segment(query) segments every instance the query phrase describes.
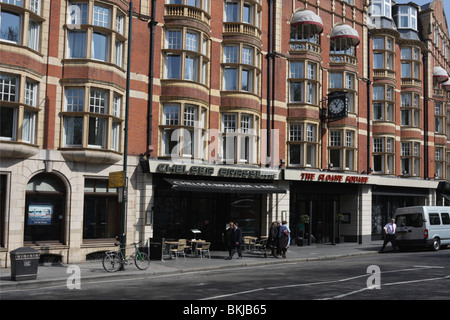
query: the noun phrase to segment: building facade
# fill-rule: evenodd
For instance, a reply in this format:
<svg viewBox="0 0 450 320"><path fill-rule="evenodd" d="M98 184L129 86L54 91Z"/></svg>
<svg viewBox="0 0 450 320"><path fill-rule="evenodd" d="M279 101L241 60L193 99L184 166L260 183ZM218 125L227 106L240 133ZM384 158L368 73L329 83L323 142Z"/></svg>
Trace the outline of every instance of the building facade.
<svg viewBox="0 0 450 320"><path fill-rule="evenodd" d="M8 266L9 252L21 246L31 246L66 263L80 262L114 247L115 237L125 232L127 242L165 238L193 238L192 229L204 230L200 237L210 239L217 250L225 247L227 222L236 220L247 235L265 236L272 220L288 220L293 234L293 244L300 243L299 237L319 242L334 242L339 235L345 240L361 243L382 237L382 226L398 207L413 205L448 205L450 111L449 107L449 33L442 0L435 0L426 5L397 4L392 0L223 0L138 0L131 2L123 0L1 0L0 5L0 266ZM109 183L110 173L126 170L126 192ZM305 231L304 216L310 217Z"/></svg>

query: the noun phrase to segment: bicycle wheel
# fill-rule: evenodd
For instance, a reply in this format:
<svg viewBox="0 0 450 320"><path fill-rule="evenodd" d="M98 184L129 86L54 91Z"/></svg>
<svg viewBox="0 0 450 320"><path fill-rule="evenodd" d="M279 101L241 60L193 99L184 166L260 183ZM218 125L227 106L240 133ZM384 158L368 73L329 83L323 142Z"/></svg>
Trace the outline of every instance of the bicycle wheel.
<svg viewBox="0 0 450 320"><path fill-rule="evenodd" d="M143 270L147 269L148 268L150 264L150 260L148 254L143 252L137 252L136 255L135 260L135 264L138 269Z"/></svg>
<svg viewBox="0 0 450 320"><path fill-rule="evenodd" d="M106 252L104 257L103 260L103 265L104 269L108 272L114 272L118 271L121 267L121 258L119 253L117 252L112 251L110 252Z"/></svg>

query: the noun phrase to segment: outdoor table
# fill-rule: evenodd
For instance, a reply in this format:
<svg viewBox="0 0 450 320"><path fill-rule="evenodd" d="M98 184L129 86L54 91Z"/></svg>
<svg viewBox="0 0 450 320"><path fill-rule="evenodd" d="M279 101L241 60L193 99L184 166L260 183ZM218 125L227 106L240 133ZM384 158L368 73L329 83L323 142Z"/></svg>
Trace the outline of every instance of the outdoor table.
<svg viewBox="0 0 450 320"><path fill-rule="evenodd" d="M163 243L166 245L166 249L165 252L169 252L170 258L171 261L172 257L171 250L175 247L177 247L180 243L181 242L173 241L167 241Z"/></svg>
<svg viewBox="0 0 450 320"><path fill-rule="evenodd" d="M197 251L196 249L198 244L203 244L207 241L203 240L199 240L193 239L187 241L191 243L191 251L195 257L196 255L197 257Z"/></svg>

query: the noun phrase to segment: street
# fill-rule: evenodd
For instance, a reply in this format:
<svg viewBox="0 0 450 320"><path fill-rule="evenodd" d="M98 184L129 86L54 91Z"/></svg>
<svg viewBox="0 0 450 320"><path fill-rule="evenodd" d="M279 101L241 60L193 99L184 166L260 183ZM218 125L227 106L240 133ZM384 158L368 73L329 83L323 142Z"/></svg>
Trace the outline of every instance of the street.
<svg viewBox="0 0 450 320"><path fill-rule="evenodd" d="M2 291L0 296L1 300L17 299L50 300L54 299L63 300L107 300L114 299L137 300L186 300L186 307L191 307L189 301L201 300L208 301L228 300L239 301L257 301L261 303L265 300L335 300L340 299L371 300L378 299L389 300L394 299L399 300L450 300L450 249L445 249L437 252L422 251L376 254L331 260L278 264L269 266L245 267L167 275L99 280L90 282L81 282L81 289L69 289L64 285L34 289Z"/></svg>

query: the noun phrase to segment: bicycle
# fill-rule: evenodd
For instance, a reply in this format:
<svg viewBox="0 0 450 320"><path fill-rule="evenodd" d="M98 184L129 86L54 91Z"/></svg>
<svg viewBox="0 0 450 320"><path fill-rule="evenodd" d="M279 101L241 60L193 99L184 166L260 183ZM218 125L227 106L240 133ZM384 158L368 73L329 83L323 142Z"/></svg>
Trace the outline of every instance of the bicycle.
<svg viewBox="0 0 450 320"><path fill-rule="evenodd" d="M117 251L108 251L106 252L102 262L104 269L108 272L115 272L119 270L124 268L124 265L129 265L132 258L137 268L141 270L146 270L150 264L150 260L148 254L139 250L137 245L144 241L142 241L133 244L135 248L134 253L127 257L124 258L123 251L120 247L120 243L115 243L115 245L119 247Z"/></svg>

